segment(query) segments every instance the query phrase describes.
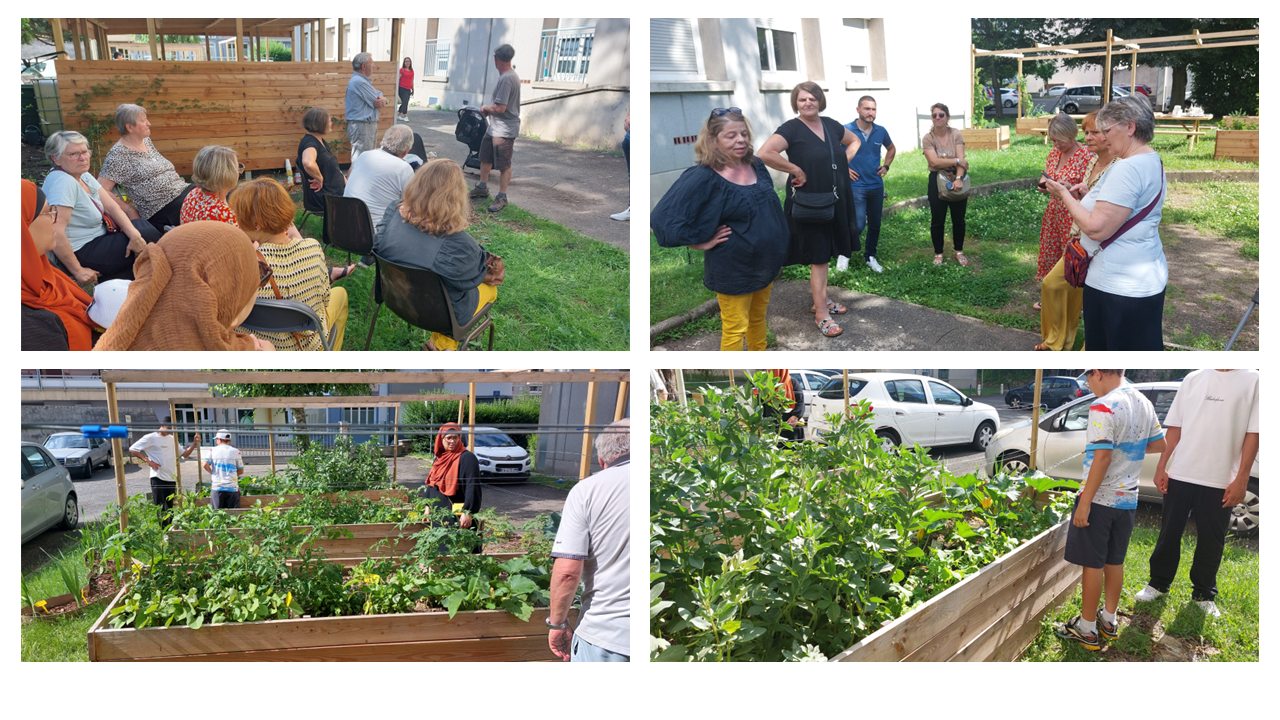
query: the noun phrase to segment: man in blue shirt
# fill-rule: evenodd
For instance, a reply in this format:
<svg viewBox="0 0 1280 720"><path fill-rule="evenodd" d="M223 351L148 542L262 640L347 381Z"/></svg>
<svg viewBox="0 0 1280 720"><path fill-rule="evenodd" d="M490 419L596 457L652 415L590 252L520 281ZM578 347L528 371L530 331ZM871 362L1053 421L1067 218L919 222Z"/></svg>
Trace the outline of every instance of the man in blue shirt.
<svg viewBox="0 0 1280 720"><path fill-rule="evenodd" d="M377 149L377 127L380 108L389 103L382 93L374 88L370 80L374 67L371 53L362 52L355 55L352 61L354 71L347 88L345 96L345 117L347 121L347 132L351 147L351 159L353 163L361 152Z"/></svg>
<svg viewBox="0 0 1280 720"><path fill-rule="evenodd" d="M857 110L859 119L845 126L859 138L861 144L854 158L848 165L858 174L859 179L851 182L851 193L855 204L857 231L860 238L863 229L867 227L867 240L863 247L867 265L878 274L883 271L875 256L880 232L883 207L885 198L883 177L888 171L896 155L896 149L884 127L874 124L877 106L873 96L864 96L859 99ZM881 159L882 147L885 152L882 164Z"/></svg>

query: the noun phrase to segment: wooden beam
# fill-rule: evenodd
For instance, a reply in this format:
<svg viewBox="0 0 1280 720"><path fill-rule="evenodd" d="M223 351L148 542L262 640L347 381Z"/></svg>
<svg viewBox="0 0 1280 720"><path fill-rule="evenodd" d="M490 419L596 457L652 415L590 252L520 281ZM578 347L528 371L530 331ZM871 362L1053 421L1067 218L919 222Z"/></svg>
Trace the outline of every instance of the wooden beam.
<svg viewBox="0 0 1280 720"><path fill-rule="evenodd" d="M268 432L271 474L274 476L276 472L275 445L274 441L275 433L273 429L269 429ZM268 418L268 424L274 426L273 409L267 408Z"/></svg>
<svg viewBox="0 0 1280 720"><path fill-rule="evenodd" d="M163 60L167 59L167 54L165 36L162 28L158 26L158 36L160 55L160 59Z"/></svg>
<svg viewBox="0 0 1280 720"><path fill-rule="evenodd" d="M77 28L77 38L78 42L77 49L78 59L85 60L91 59L89 53L89 44L84 19L81 18L76 20Z"/></svg>
<svg viewBox="0 0 1280 720"><path fill-rule="evenodd" d="M1107 40L1103 80L1102 89L1101 104L1104 106L1109 103L1111 99L1112 77L1112 51L1113 31L1109 28L1107 31ZM1033 422L1036 413L1038 409L1033 409ZM1034 443L1035 430L1033 425L1033 441ZM1037 377L1037 384L1039 381L1039 377Z"/></svg>
<svg viewBox="0 0 1280 720"><path fill-rule="evenodd" d="M322 18L318 22L317 42L319 47L319 53L315 60L321 62L327 61L326 34L326 19Z"/></svg>
<svg viewBox="0 0 1280 720"><path fill-rule="evenodd" d="M397 481L398 461L398 407L393 407L392 411L393 415L393 484Z"/></svg>
<svg viewBox="0 0 1280 720"><path fill-rule="evenodd" d="M245 62L244 42L243 18L236 18L236 36L237 58L238 62Z"/></svg>
<svg viewBox="0 0 1280 720"><path fill-rule="evenodd" d="M391 38L390 61L397 66L402 62L400 58L401 36L403 18L391 18Z"/></svg>
<svg viewBox="0 0 1280 720"><path fill-rule="evenodd" d="M319 23L314 21L309 24L311 35L311 56L310 60L313 62L321 62L320 52L319 33L318 34Z"/></svg>
<svg viewBox="0 0 1280 720"><path fill-rule="evenodd" d="M468 427L469 437L468 450L474 452L475 426L475 411L476 383L472 381L469 385L469 400Z"/></svg>
<svg viewBox="0 0 1280 720"><path fill-rule="evenodd" d="M629 383L623 382L619 384L617 395L617 399L613 421L616 422L622 419L626 407L628 396L628 389Z"/></svg>
<svg viewBox="0 0 1280 720"><path fill-rule="evenodd" d="M1038 441L1038 426L1041 397L1041 387L1043 375L1043 369L1036 369L1034 378L1035 386L1033 394L1033 403L1031 421L1031 428L1030 451L1029 469L1033 474L1037 467Z"/></svg>
<svg viewBox="0 0 1280 720"><path fill-rule="evenodd" d="M589 382L584 417L584 429L579 471L579 480L584 479L589 474L591 457L591 433L589 426L593 424L597 384L594 380Z"/></svg>
<svg viewBox="0 0 1280 720"><path fill-rule="evenodd" d="M361 53L367 52L368 40L368 18L361 18Z"/></svg>
<svg viewBox="0 0 1280 720"><path fill-rule="evenodd" d="M204 37L205 37L205 60L208 61L212 60L211 48L210 43L210 37L207 32Z"/></svg>
<svg viewBox="0 0 1280 720"><path fill-rule="evenodd" d="M65 43L63 35L61 18L49 18L48 21L50 24L53 36L55 51L58 53L65 53ZM55 61L60 58L55 57Z"/></svg>
<svg viewBox="0 0 1280 720"><path fill-rule="evenodd" d="M206 30L214 27L218 25L224 18L215 18L214 20L205 26Z"/></svg>
<svg viewBox="0 0 1280 720"><path fill-rule="evenodd" d="M975 90L974 86L976 82L976 60L977 54L976 45L971 42L971 56L970 71L967 84L970 103L969 117L971 125L976 119L974 115L976 111L975 106ZM995 101L1000 101L997 96Z"/></svg>
<svg viewBox="0 0 1280 720"><path fill-rule="evenodd" d="M179 437L177 430L177 416L175 403L171 400L169 404L172 434L175 457L176 473L176 494L180 495L182 491L181 466L181 447Z"/></svg>
<svg viewBox="0 0 1280 720"><path fill-rule="evenodd" d="M346 49L344 25L344 21L343 18L338 18L338 23L336 31L337 37L337 48L336 61L341 62L344 58Z"/></svg>
<svg viewBox="0 0 1280 720"><path fill-rule="evenodd" d="M461 394L420 395L392 395L285 397L212 397L208 396L173 398L174 404L190 404L197 408L296 408L359 407L392 407L405 402L418 401L453 400L464 400L468 396Z"/></svg>
<svg viewBox="0 0 1280 720"><path fill-rule="evenodd" d="M189 383L329 383L352 384L403 383L440 384L468 382L553 383L576 382L613 382L630 381L630 370L618 370L589 372L581 371L497 371L487 372L462 370L446 371L298 371L286 373L257 371L141 370L102 370L100 376L102 382Z"/></svg>
<svg viewBox="0 0 1280 720"><path fill-rule="evenodd" d="M124 459L125 451L121 438L112 438L113 463L116 479L117 502L120 508L119 528L122 533L127 532L128 525L127 495L124 468ZM107 382L106 389L110 425L119 425L120 422L115 383ZM131 560L127 550L123 560L123 569L131 568Z"/></svg>

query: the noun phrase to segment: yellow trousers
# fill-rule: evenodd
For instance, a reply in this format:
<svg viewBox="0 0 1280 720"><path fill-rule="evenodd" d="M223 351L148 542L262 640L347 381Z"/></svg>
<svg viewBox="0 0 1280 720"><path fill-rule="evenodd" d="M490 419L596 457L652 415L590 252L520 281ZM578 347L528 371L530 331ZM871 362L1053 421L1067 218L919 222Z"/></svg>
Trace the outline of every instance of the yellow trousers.
<svg viewBox="0 0 1280 720"><path fill-rule="evenodd" d="M1064 262L1061 257L1041 282L1041 321L1043 342L1053 351L1073 350L1083 303L1083 288L1076 288L1067 283L1064 274Z"/></svg>
<svg viewBox="0 0 1280 720"><path fill-rule="evenodd" d="M326 309L326 313L330 328L326 328L326 332L336 325L337 329L334 342L333 351L341 350L345 334L345 328L348 317L348 295L345 288L335 286L330 288L330 299Z"/></svg>
<svg viewBox="0 0 1280 720"><path fill-rule="evenodd" d="M717 293L722 324L721 351L742 351L745 338L747 351L762 351L767 349L767 331L766 316L773 283L754 293L742 295L725 295Z"/></svg>
<svg viewBox="0 0 1280 720"><path fill-rule="evenodd" d="M497 287L484 284L478 285L479 296L477 307L477 313L486 303L495 302L497 294ZM435 332L431 332L431 339L437 350L457 350L458 343L450 337ZM460 318L459 322L464 322Z"/></svg>

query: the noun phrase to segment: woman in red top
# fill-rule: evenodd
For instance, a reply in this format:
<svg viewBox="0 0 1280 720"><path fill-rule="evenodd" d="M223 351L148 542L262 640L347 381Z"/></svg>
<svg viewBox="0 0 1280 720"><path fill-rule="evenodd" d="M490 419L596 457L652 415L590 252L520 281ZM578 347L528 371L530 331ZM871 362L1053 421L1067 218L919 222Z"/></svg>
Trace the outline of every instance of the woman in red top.
<svg viewBox="0 0 1280 720"><path fill-rule="evenodd" d="M1046 161L1044 172L1055 181L1071 187L1083 182L1089 162L1096 155L1077 141L1078 128L1074 120L1068 115L1060 113L1051 120L1048 130L1048 135L1053 144ZM1052 195L1042 219L1036 280L1041 282L1062 257L1072 223L1072 219L1061 200ZM1043 175L1039 187L1040 192L1046 192ZM1036 302L1035 309L1040 310L1040 303Z"/></svg>
<svg viewBox="0 0 1280 720"><path fill-rule="evenodd" d="M398 94L401 101L401 105L396 118L408 122L408 117L407 112L409 100L414 91L414 73L411 58L405 57L399 72Z"/></svg>
<svg viewBox="0 0 1280 720"><path fill-rule="evenodd" d="M237 185L243 166L238 161L237 153L232 148L214 145L202 148L193 161L192 178L197 187L188 193L181 206L180 223L185 224L200 221L216 221L236 225L237 217L227 202L227 195Z"/></svg>

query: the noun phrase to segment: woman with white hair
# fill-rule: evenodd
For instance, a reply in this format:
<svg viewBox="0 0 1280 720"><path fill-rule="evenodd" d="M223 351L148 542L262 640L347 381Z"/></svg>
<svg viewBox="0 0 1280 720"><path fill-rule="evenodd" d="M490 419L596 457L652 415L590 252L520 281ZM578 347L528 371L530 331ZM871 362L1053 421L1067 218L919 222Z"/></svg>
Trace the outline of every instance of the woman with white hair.
<svg viewBox="0 0 1280 720"><path fill-rule="evenodd" d="M1088 194L1083 183L1073 187L1048 179L1045 186L1063 203L1081 231L1081 246L1092 257L1084 283L1083 306L1087 346L1090 351L1163 350L1162 319L1168 268L1158 230L1162 213L1165 179L1162 161L1149 144L1154 135L1154 117L1145 96L1114 99L1099 111L1096 122L1108 148L1117 159Z"/></svg>
<svg viewBox="0 0 1280 720"><path fill-rule="evenodd" d="M124 103L117 108L115 122L120 138L106 154L98 179L104 189L110 193L117 184L123 186L139 217L148 219L154 227L163 234L166 227L176 227L181 223L180 215L183 202L194 185L186 182L175 170L174 165L160 154L151 141L151 127L144 107Z"/></svg>
<svg viewBox="0 0 1280 720"><path fill-rule="evenodd" d="M134 259L147 245L160 239L160 232L146 220L131 220L123 209L89 172L91 153L87 138L76 131L61 131L50 136L43 150L54 166L41 187L50 204L56 208L57 218L54 224L54 254L69 274L79 283L119 279L132 280Z"/></svg>
<svg viewBox="0 0 1280 720"><path fill-rule="evenodd" d="M1077 141L1078 129L1074 120L1066 113L1059 113L1049 123L1048 136L1054 145L1048 155L1043 172L1051 178L1069 187L1083 182L1086 169L1094 154ZM1071 217L1062 202L1051 196L1042 219L1036 277L1038 282L1043 280L1061 258L1071 225ZM1047 193L1043 174L1038 188L1040 192ZM1037 302L1033 307L1037 310L1041 310L1041 303Z"/></svg>

